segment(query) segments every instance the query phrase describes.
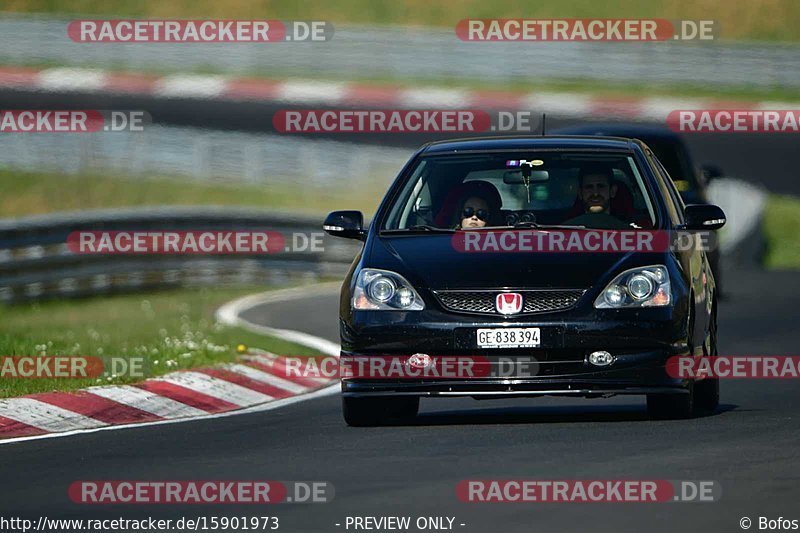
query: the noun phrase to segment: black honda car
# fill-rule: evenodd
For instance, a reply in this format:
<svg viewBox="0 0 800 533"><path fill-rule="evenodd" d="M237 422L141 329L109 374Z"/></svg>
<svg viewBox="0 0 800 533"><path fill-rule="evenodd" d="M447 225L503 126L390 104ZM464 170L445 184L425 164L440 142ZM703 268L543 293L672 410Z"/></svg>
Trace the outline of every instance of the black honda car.
<svg viewBox="0 0 800 533"><path fill-rule="evenodd" d="M716 355L717 300L714 278L703 246L675 246L674 236L681 232L714 231L726 222L722 210L714 205L684 205L675 186L644 142L625 138L541 136L452 140L427 144L413 155L385 196L367 229L360 211L333 211L323 225L328 234L365 241L343 284L340 303L341 360L359 361L374 372L344 372L341 383L344 418L349 425L375 425L391 419L412 419L418 411L420 397L468 396L480 399L550 395L601 397L623 394L646 395L649 413L658 417L686 417L718 407L718 380L675 376L665 369L671 356L704 357ZM449 366L466 372L446 372L435 365L448 358L460 364ZM394 373L383 372L387 358L403 362Z"/></svg>

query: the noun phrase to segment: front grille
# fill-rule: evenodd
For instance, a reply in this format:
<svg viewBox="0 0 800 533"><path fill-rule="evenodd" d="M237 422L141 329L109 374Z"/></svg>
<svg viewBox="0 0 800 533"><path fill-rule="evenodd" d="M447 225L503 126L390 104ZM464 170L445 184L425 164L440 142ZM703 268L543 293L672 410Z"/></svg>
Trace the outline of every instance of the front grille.
<svg viewBox="0 0 800 533"><path fill-rule="evenodd" d="M468 313L497 315L502 316L496 309L495 304L496 296L503 291L493 290L443 290L433 292L442 305L450 311ZM515 315L559 311L572 308L586 291L582 289L541 289L539 290L527 290L511 291L520 293L523 298L523 309Z"/></svg>

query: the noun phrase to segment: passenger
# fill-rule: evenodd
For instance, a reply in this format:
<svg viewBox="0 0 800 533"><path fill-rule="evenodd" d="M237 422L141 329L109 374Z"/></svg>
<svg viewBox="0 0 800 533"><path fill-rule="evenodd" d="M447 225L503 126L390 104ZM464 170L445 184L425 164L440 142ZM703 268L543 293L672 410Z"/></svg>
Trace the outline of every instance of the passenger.
<svg viewBox="0 0 800 533"><path fill-rule="evenodd" d="M502 200L496 188L491 183L483 181L473 181L464 184L464 190L454 216L454 223L455 229L473 229L497 225L502 204Z"/></svg>

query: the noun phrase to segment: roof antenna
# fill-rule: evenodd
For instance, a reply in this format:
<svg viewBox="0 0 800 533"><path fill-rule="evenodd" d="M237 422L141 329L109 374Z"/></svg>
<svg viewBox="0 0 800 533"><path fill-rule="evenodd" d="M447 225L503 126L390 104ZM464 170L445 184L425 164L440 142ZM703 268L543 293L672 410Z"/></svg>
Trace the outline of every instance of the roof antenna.
<svg viewBox="0 0 800 533"><path fill-rule="evenodd" d="M541 136L545 136L546 134L546 114L544 113L542 113L541 132Z"/></svg>

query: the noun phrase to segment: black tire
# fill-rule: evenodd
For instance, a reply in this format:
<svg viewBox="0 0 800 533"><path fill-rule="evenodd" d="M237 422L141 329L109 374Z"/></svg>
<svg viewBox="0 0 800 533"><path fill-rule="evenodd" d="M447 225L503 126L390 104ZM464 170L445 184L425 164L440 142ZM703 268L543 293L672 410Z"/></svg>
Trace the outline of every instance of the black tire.
<svg viewBox="0 0 800 533"><path fill-rule="evenodd" d="M695 409L697 413L709 414L715 412L719 406L720 394L719 379L705 379L695 384Z"/></svg>
<svg viewBox="0 0 800 533"><path fill-rule="evenodd" d="M409 421L417 415L419 408L419 397L402 396L404 397L342 397L342 405L343 417L348 425L359 427L378 426L389 420Z"/></svg>
<svg viewBox="0 0 800 533"><path fill-rule="evenodd" d="M696 413L695 404L695 384L692 380L688 386L688 393L676 394L647 394L647 408L648 414L651 418L660 419L684 419L693 417ZM691 338L694 326L694 319L693 314L690 309L687 331L689 336L688 353L693 353ZM694 301L691 295L689 302Z"/></svg>
<svg viewBox="0 0 800 533"><path fill-rule="evenodd" d="M688 394L647 394L647 406L648 414L651 418L660 419L683 419L690 418L695 414L694 383L689 385Z"/></svg>
<svg viewBox="0 0 800 533"><path fill-rule="evenodd" d="M695 408L697 413L712 413L716 411L719 405L720 397L720 381L717 377L713 379L705 379L696 383L695 388ZM709 356L713 357L717 355L717 329L716 304L710 326L711 343Z"/></svg>

